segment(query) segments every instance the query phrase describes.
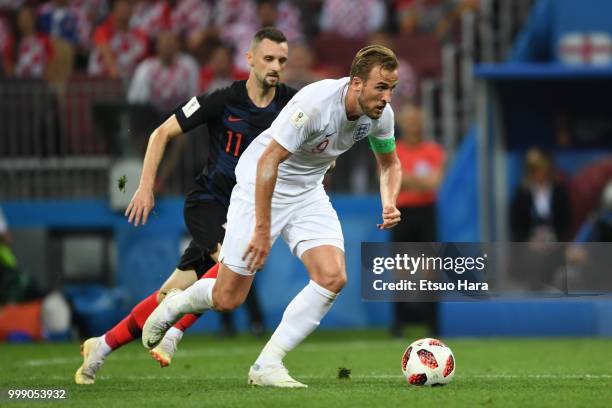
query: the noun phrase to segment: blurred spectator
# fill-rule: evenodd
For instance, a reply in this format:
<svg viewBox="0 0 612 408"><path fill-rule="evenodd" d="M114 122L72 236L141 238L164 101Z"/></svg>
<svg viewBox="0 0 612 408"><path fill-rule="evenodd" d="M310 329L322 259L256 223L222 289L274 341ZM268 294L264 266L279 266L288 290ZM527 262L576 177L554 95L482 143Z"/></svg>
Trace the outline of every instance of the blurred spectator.
<svg viewBox="0 0 612 408"><path fill-rule="evenodd" d="M249 48L253 34L260 28L266 26L274 26L283 32L290 44L303 38L303 34L301 26L300 10L287 0L218 0L214 11L215 19L215 25L223 42L231 44L236 51L234 57L234 63L237 68L246 71L250 69L247 65L245 55Z"/></svg>
<svg viewBox="0 0 612 408"><path fill-rule="evenodd" d="M386 18L386 11L384 2L380 0L363 0L357 2L353 0L323 0L323 7L321 12L320 23L321 31L332 31L346 38L352 38L365 37L371 33L380 29L385 24Z"/></svg>
<svg viewBox="0 0 612 408"><path fill-rule="evenodd" d="M299 89L311 83L325 78L327 76L324 73L320 72L315 69L315 55L309 46L305 43L293 45L290 49L288 62L282 77L283 82L297 89Z"/></svg>
<svg viewBox="0 0 612 408"><path fill-rule="evenodd" d="M259 23L257 29L267 26L272 26L276 27L284 33L289 43L293 43L302 40L304 37L300 10L289 0L258 0L257 15L259 19Z"/></svg>
<svg viewBox="0 0 612 408"><path fill-rule="evenodd" d="M198 68L196 61L190 56L179 52L179 47L177 35L170 31L161 32L157 41L157 55L146 59L138 65L128 91L127 98L130 103L151 103L161 113L166 114L175 108L182 102L197 94Z"/></svg>
<svg viewBox="0 0 612 408"><path fill-rule="evenodd" d="M398 118L402 139L397 142L397 153L402 165L403 172L401 189L397 202L397 207L401 213L402 221L392 231L392 238L394 242L437 242L437 230L436 209L437 191L442 181L445 156L443 148L435 142L423 140L424 115L420 107L410 104L404 106L401 110ZM394 307L394 320L392 328L392 334L397 337L402 337L404 325L416 317L428 324L433 335L438 332L437 317L437 304L432 302L395 302Z"/></svg>
<svg viewBox="0 0 612 408"><path fill-rule="evenodd" d="M113 78L121 78L126 80L130 78L136 66L147 55L147 41L146 34L136 29L130 29L129 24L132 13L132 5L130 0L116 0L109 15L103 24L96 28L94 35L94 48L90 56L88 71L90 75L101 76L107 76Z"/></svg>
<svg viewBox="0 0 612 408"><path fill-rule="evenodd" d="M78 19L74 9L70 7L68 0L52 0L41 6L38 12L38 24L41 32L51 37L63 40L73 45L77 45L79 41Z"/></svg>
<svg viewBox="0 0 612 408"><path fill-rule="evenodd" d="M414 101L417 94L418 82L417 74L410 63L398 55L399 66L398 73L399 81L393 93L393 97L391 103L394 108L399 110L400 107L410 102ZM396 49L393 37L389 34L383 31L377 31L370 36L369 40L369 44L382 45L394 50Z"/></svg>
<svg viewBox="0 0 612 408"><path fill-rule="evenodd" d="M523 245L515 245L511 247L509 277L520 288L527 290L561 290L562 286L555 286L558 281L555 277L565 263L565 246L557 242L568 241L571 224L571 208L568 194L564 186L555 180L553 164L549 156L537 148L532 148L527 151L525 158L525 173L524 180L517 190L511 202L510 217L511 241L527 243Z"/></svg>
<svg viewBox="0 0 612 408"><path fill-rule="evenodd" d="M198 88L198 64L190 55L179 52L178 35L171 31L163 31L157 39L157 55L147 59L140 63L136 70L128 91L127 98L128 102L134 104L151 104L159 112L160 117L164 117L184 101L197 94ZM170 151L167 160L163 161L160 168L157 188L163 191L167 179L173 172L185 146L185 139L181 138L171 145ZM147 138L136 137L143 145L138 148L144 150Z"/></svg>
<svg viewBox="0 0 612 408"><path fill-rule="evenodd" d="M130 20L130 28L146 33L149 38L155 38L163 31L169 30L171 27L171 8L167 0L140 0L135 2L133 13Z"/></svg>
<svg viewBox="0 0 612 408"><path fill-rule="evenodd" d="M4 17L0 15L0 77L12 75L13 69L14 40L9 23Z"/></svg>
<svg viewBox="0 0 612 408"><path fill-rule="evenodd" d="M172 11L171 18L171 23L172 29L185 39L186 46L188 51L194 52L202 45L205 38L212 19L212 9L208 2L201 0L178 0Z"/></svg>
<svg viewBox="0 0 612 408"><path fill-rule="evenodd" d="M242 71L236 68L233 64L233 58L231 48L223 45L219 45L214 49L208 63L201 68L199 75L199 92L210 92L228 86L233 82L237 80L248 79L248 72Z"/></svg>
<svg viewBox="0 0 612 408"><path fill-rule="evenodd" d="M404 34L427 33L434 33L441 39L448 39L460 18L464 12L477 10L479 7L479 0L397 0L396 7L398 23L400 33Z"/></svg>
<svg viewBox="0 0 612 408"><path fill-rule="evenodd" d="M75 13L78 21L78 31L79 43L84 49L89 50L91 46L93 28L105 18L109 10L109 0L72 0L71 6Z"/></svg>
<svg viewBox="0 0 612 408"><path fill-rule="evenodd" d="M256 5L254 0L219 0L215 5L214 14L215 18L214 22L216 27L219 32L219 38L224 42L231 45L236 52L234 56L234 65L242 70L249 70L244 55L248 49L253 33L258 29L259 25L256 13Z"/></svg>
<svg viewBox="0 0 612 408"><path fill-rule="evenodd" d="M48 72L48 66L53 54L53 48L47 35L37 32L36 27L34 11L31 7L22 7L17 14L18 39L16 63L14 73L16 77L39 78L46 77Z"/></svg>
<svg viewBox="0 0 612 408"><path fill-rule="evenodd" d="M569 237L571 221L571 211L568 193L563 185L555 181L552 161L549 156L538 149L532 148L526 153L525 168L525 176L524 181L515 194L511 204L510 224L512 240L516 242L525 242L529 241L544 242L567 241Z"/></svg>

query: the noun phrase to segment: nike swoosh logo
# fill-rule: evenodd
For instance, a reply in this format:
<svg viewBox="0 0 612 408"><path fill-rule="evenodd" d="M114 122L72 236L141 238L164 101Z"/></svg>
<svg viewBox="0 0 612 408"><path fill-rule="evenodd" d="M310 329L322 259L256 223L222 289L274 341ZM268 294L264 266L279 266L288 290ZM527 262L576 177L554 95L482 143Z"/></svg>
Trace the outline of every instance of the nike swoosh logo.
<svg viewBox="0 0 612 408"><path fill-rule="evenodd" d="M325 135L325 138L329 137L335 134L337 132L335 132Z"/></svg>
<svg viewBox="0 0 612 408"><path fill-rule="evenodd" d="M236 122L244 120L243 118L235 117L231 115L228 117L228 121L231 122Z"/></svg>
<svg viewBox="0 0 612 408"><path fill-rule="evenodd" d="M148 348L151 349L155 347L158 343L152 342L149 340L148 339L147 344Z"/></svg>

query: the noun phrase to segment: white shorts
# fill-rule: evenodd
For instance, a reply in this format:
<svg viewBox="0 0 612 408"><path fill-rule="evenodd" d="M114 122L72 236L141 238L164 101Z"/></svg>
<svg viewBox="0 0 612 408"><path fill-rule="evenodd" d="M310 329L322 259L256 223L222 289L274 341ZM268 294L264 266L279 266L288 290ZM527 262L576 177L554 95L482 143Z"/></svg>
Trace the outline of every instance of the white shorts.
<svg viewBox="0 0 612 408"><path fill-rule="evenodd" d="M329 199L322 186L304 194L299 200L285 203L273 199L271 215L271 245L280 234L293 254L300 258L306 250L323 245L333 245L344 251L344 240L337 214L330 203ZM255 216L254 191L237 185L233 189L227 216L227 226L225 236L219 258L222 263L238 274L248 276L254 274L247 269L247 262L241 259L252 237L255 225Z"/></svg>

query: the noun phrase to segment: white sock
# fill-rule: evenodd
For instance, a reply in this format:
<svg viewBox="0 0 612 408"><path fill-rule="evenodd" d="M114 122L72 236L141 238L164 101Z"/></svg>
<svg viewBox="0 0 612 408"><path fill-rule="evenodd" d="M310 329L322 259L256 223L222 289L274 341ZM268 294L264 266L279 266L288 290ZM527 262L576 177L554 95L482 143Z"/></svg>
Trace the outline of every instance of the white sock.
<svg viewBox="0 0 612 408"><path fill-rule="evenodd" d="M105 339L106 335L103 335L99 338L101 338L100 345L100 347L96 349L97 354L100 355L101 358L105 358L107 356L113 351L111 347L107 344Z"/></svg>
<svg viewBox="0 0 612 408"><path fill-rule="evenodd" d="M310 281L308 285L292 300L285 310L282 320L255 362L256 365L263 366L276 364L280 364L287 353L293 349L299 344L313 331L319 326L320 322L332 306L337 296L338 295L322 287L313 281Z"/></svg>
<svg viewBox="0 0 612 408"><path fill-rule="evenodd" d="M205 279L200 279L181 293L176 295L177 301L172 303L177 306L173 312L181 314L193 313L198 314L205 312L213 307L212 292L216 279L207 278Z"/></svg>
<svg viewBox="0 0 612 408"><path fill-rule="evenodd" d="M183 331L173 326L168 330L164 336L166 338L176 343L177 342L181 340L183 335Z"/></svg>

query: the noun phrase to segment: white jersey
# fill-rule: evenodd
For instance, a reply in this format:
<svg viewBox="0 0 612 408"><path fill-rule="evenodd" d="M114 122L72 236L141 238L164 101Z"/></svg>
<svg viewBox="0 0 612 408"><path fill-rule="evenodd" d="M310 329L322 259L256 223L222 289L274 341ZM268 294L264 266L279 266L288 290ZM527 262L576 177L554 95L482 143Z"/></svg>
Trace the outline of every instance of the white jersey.
<svg viewBox="0 0 612 408"><path fill-rule="evenodd" d="M345 98L350 78L346 77L338 80L322 80L306 86L296 94L282 110L270 127L255 138L241 156L236 169L237 182L245 188L255 184L257 162L272 138L293 154L279 166L276 186L274 194L275 199L286 199L299 198L299 195L321 185L324 175L334 160L357 142L370 136L382 139L394 139L394 115L390 105L386 106L380 118L375 120L363 115L356 120L348 121L346 113Z"/></svg>

